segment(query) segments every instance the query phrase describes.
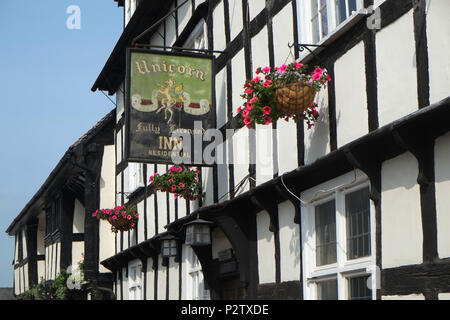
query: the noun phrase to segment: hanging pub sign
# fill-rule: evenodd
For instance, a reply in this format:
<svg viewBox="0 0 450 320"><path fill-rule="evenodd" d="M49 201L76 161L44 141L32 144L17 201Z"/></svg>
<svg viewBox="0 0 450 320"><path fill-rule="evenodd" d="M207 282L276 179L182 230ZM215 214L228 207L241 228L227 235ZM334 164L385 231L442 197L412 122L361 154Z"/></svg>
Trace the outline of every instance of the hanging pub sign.
<svg viewBox="0 0 450 320"><path fill-rule="evenodd" d="M214 80L213 65L214 57L209 55L165 52L159 51L128 48L127 53L126 95L125 102L126 124L126 161L154 163L174 163L173 158L174 154L184 159L184 163L199 165L204 165L201 155L207 144L201 137L205 131L215 127L215 109L213 104Z"/></svg>

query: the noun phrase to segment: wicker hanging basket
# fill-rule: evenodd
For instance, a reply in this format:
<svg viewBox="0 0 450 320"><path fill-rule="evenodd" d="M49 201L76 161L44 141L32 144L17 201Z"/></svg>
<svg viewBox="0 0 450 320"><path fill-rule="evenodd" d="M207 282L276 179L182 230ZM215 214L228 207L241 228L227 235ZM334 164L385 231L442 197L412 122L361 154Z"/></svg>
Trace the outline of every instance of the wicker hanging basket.
<svg viewBox="0 0 450 320"><path fill-rule="evenodd" d="M308 86L301 82L295 82L279 88L275 92L275 96L276 106L278 110L283 112L287 115L298 115L303 113L311 104L314 100L316 92L313 88Z"/></svg>
<svg viewBox="0 0 450 320"><path fill-rule="evenodd" d="M115 220L113 219L108 220L113 227L117 230L122 231L126 231L130 229L131 229L131 221L129 220L119 218Z"/></svg>

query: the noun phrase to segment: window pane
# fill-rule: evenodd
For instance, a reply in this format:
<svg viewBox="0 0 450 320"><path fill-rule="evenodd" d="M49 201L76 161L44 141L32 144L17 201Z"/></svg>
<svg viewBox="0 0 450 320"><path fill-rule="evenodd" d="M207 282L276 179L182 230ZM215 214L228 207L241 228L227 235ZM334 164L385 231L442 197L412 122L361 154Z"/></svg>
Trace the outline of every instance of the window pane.
<svg viewBox="0 0 450 320"><path fill-rule="evenodd" d="M336 13L337 25L338 25L343 22L346 18L346 7L345 0L336 0Z"/></svg>
<svg viewBox="0 0 450 320"><path fill-rule="evenodd" d="M328 18L326 2L324 1L325 2L324 4L320 10L321 17L321 21L322 33L321 32L322 37L326 36L328 33Z"/></svg>
<svg viewBox="0 0 450 320"><path fill-rule="evenodd" d="M346 207L347 229L347 259L353 259L368 256L371 254L370 234L370 212L369 189L365 187L365 189L360 190L346 195Z"/></svg>
<svg viewBox="0 0 450 320"><path fill-rule="evenodd" d="M331 280L318 282L317 285L317 296L318 300L336 300L338 299L337 288L337 279L333 279Z"/></svg>
<svg viewBox="0 0 450 320"><path fill-rule="evenodd" d="M367 281L369 278L369 276L364 276L362 277L350 278L348 284L349 282L349 295L350 300L371 300L372 298L372 293L370 289L369 289L367 285Z"/></svg>
<svg viewBox="0 0 450 320"><path fill-rule="evenodd" d="M357 0L348 0L349 11L348 15L349 17L352 13L352 12L357 10Z"/></svg>
<svg viewBox="0 0 450 320"><path fill-rule="evenodd" d="M336 225L335 202L333 200L315 207L315 220L316 242L316 265L319 266L335 263L336 261Z"/></svg>

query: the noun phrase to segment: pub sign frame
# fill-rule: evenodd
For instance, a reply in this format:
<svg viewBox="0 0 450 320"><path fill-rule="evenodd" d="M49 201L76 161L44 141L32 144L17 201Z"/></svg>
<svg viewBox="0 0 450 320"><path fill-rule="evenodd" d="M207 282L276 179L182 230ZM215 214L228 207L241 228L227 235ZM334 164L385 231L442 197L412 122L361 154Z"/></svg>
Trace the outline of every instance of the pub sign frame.
<svg viewBox="0 0 450 320"><path fill-rule="evenodd" d="M199 146L194 145L195 138L193 133L200 133L194 127L194 121L201 121L203 131L216 128L215 84L214 55L133 48L127 48L126 57L126 71L124 103L125 111L125 161L132 162L167 164L172 164L171 151L181 147L182 142L171 139L171 133L179 129L190 133L191 139L190 151ZM213 166L202 161L196 163L192 152L190 158L190 165L201 166ZM202 141L201 154L209 142Z"/></svg>

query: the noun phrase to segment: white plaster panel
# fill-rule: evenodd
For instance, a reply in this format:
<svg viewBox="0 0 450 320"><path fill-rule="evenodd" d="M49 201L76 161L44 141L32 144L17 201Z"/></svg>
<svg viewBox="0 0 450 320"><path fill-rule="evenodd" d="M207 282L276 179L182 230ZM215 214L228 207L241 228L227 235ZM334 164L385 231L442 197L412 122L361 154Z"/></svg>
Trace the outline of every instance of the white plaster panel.
<svg viewBox="0 0 450 320"><path fill-rule="evenodd" d="M28 255L27 245L26 236L26 226L23 230L22 234L21 232L22 240L23 255L23 259L25 259Z"/></svg>
<svg viewBox="0 0 450 320"><path fill-rule="evenodd" d="M338 148L368 133L368 121L367 100L366 87L365 64L365 54L364 43L361 41L335 62L335 79L332 80L335 82L336 106L337 142Z"/></svg>
<svg viewBox="0 0 450 320"><path fill-rule="evenodd" d="M127 274L127 267L123 268L122 269L122 277L123 293L122 300L129 300L129 288Z"/></svg>
<svg viewBox="0 0 450 320"><path fill-rule="evenodd" d="M279 66L285 63L288 64L294 61L295 58L293 50L289 48L287 45L293 43L294 39L293 30L293 24L292 5L288 3L280 12L273 17L273 33L274 51L275 65ZM291 50L292 50L292 54L290 54Z"/></svg>
<svg viewBox="0 0 450 320"><path fill-rule="evenodd" d="M213 259L219 258L218 257L218 252L228 249L232 248L232 246L230 242L226 236L220 228L214 228L212 231L212 246L211 251L212 249L212 255Z"/></svg>
<svg viewBox="0 0 450 320"><path fill-rule="evenodd" d="M232 66L232 88L233 96L232 103L233 115L237 115L237 108L243 104L243 98L239 95L243 94L243 87L246 81L245 67L245 61L244 50L242 50L233 57L231 64Z"/></svg>
<svg viewBox="0 0 450 320"><path fill-rule="evenodd" d="M233 139L233 152L234 174L234 183L236 187L241 181L244 177L248 175L249 163L249 140L248 136L249 132L245 127L236 132L232 139ZM242 192L249 189L248 182L245 182L245 185L240 189Z"/></svg>
<svg viewBox="0 0 450 320"><path fill-rule="evenodd" d="M158 233L164 232L165 231L164 226L167 225L167 204L166 199L167 193L158 191L156 193L158 204Z"/></svg>
<svg viewBox="0 0 450 320"><path fill-rule="evenodd" d="M257 125L256 128L256 184L258 185L270 180L273 179L274 168L273 159L273 131L271 125ZM244 126L243 130L248 130Z"/></svg>
<svg viewBox="0 0 450 320"><path fill-rule="evenodd" d="M121 162L122 160L122 138L121 140L122 134L122 130L120 130L117 132L116 139L116 160L117 164Z"/></svg>
<svg viewBox="0 0 450 320"><path fill-rule="evenodd" d="M162 260L161 256L158 256L158 274L157 278L158 278L157 300L166 300L166 274L167 270L165 266L162 266Z"/></svg>
<svg viewBox="0 0 450 320"><path fill-rule="evenodd" d="M117 189L116 198L116 204L118 205L122 205L121 198L122 186L121 188L122 175L120 174L116 176L116 185Z"/></svg>
<svg viewBox="0 0 450 320"><path fill-rule="evenodd" d="M425 297L421 294L413 294L409 295L398 295L386 296L382 296L382 300L425 300Z"/></svg>
<svg viewBox="0 0 450 320"><path fill-rule="evenodd" d="M189 1L177 10L178 22L178 29L180 35L184 29L189 21L191 17L192 7L192 3L193 2Z"/></svg>
<svg viewBox="0 0 450 320"><path fill-rule="evenodd" d="M84 207L78 199L75 199L74 209L73 228L73 233L84 233L85 210L85 208ZM101 195L99 199L102 199Z"/></svg>
<svg viewBox="0 0 450 320"><path fill-rule="evenodd" d="M100 208L110 208L114 207L115 201L115 185L114 181L115 177L115 164L114 145L104 145L104 151L102 161L101 175L100 186Z"/></svg>
<svg viewBox="0 0 450 320"><path fill-rule="evenodd" d="M378 101L379 121L380 127L417 110L418 108L417 85L417 73L415 53L415 45L413 19L413 15L412 10L393 23L379 31L376 35L377 61L378 91Z"/></svg>
<svg viewBox="0 0 450 320"><path fill-rule="evenodd" d="M217 127L219 128L222 127L227 121L227 77L226 68L223 68L216 76L215 80L216 98Z"/></svg>
<svg viewBox="0 0 450 320"><path fill-rule="evenodd" d="M166 45L168 46L172 46L176 40L177 35L176 32L175 18L174 15L170 15L165 21L166 29Z"/></svg>
<svg viewBox="0 0 450 320"><path fill-rule="evenodd" d="M203 168L201 169L202 173L202 180L203 192L205 192L206 193L204 199L204 205L209 205L214 203L214 191L213 176L213 172L212 168Z"/></svg>
<svg viewBox="0 0 450 320"><path fill-rule="evenodd" d="M297 142L297 128L295 122L291 120L292 121L287 122L282 119L277 122L277 132L278 160L278 172L280 175L295 169L298 167Z"/></svg>
<svg viewBox="0 0 450 320"><path fill-rule="evenodd" d="M450 257L450 235L448 231L450 224L450 196L449 198L450 190L450 133L448 133L443 136L435 140L435 177L436 199L437 223L438 251L439 257L442 258Z"/></svg>
<svg viewBox="0 0 450 320"><path fill-rule="evenodd" d="M84 242L80 242L76 241L78 242L72 242L72 257L71 264L73 265L77 265L79 261L81 261L83 257L84 249ZM105 260L100 257L100 258L100 261ZM101 271L104 272L109 272L107 271Z"/></svg>
<svg viewBox="0 0 450 320"><path fill-rule="evenodd" d="M114 255L115 253L115 234L111 230L111 226L109 222L104 220L100 220L99 227L99 237L100 241L99 250L99 260L102 261ZM100 272L111 272L100 264Z"/></svg>
<svg viewBox="0 0 450 320"><path fill-rule="evenodd" d="M27 291L29 289L29 285L28 270L28 264L29 263L25 264L23 268L24 278L24 291Z"/></svg>
<svg viewBox="0 0 450 320"><path fill-rule="evenodd" d="M438 296L439 300L450 300L450 293L439 293Z"/></svg>
<svg viewBox="0 0 450 320"><path fill-rule="evenodd" d="M231 38L232 40L242 31L243 27L242 3L242 0L229 0L229 10L231 33Z"/></svg>
<svg viewBox="0 0 450 320"><path fill-rule="evenodd" d="M116 107L117 105L116 112L116 121L118 121L122 116L124 112L124 88L123 81L119 86L117 91L116 94Z"/></svg>
<svg viewBox="0 0 450 320"><path fill-rule="evenodd" d="M248 1L249 6L250 20L250 21L254 19L265 7L265 0L251 0L253 1Z"/></svg>
<svg viewBox="0 0 450 320"><path fill-rule="evenodd" d="M170 258L169 261L169 300L178 300L179 298L179 264L176 262L174 262L174 258Z"/></svg>
<svg viewBox="0 0 450 320"><path fill-rule="evenodd" d="M450 11L450 1L441 0L435 1L429 1L426 2L429 7L427 17L427 34L428 46L429 64L430 86L430 103L434 103L450 96L450 58L448 53L450 50L450 19L448 19L448 14Z"/></svg>
<svg viewBox="0 0 450 320"><path fill-rule="evenodd" d="M147 229L148 235L147 233L148 238L152 238L155 234L155 213L154 196L152 195L146 199L147 203Z"/></svg>
<svg viewBox="0 0 450 320"><path fill-rule="evenodd" d="M382 267L385 268L397 267L405 265L418 264L422 262L423 236L421 218L420 190L416 180L418 175L418 165L416 160L411 153L405 153L395 158L387 161L382 164L382 199L381 203L382 243Z"/></svg>
<svg viewBox="0 0 450 320"><path fill-rule="evenodd" d="M144 202L145 200L141 201L140 201L137 206L137 211L139 215L137 226L138 234L138 243L139 243L145 240L145 228L144 209Z"/></svg>
<svg viewBox="0 0 450 320"><path fill-rule="evenodd" d="M148 258L147 260L147 264L146 271L147 272L146 277L146 282L147 288L146 299L149 300L154 300L154 284L155 286L154 277L154 271L152 265L153 267L153 260L152 258Z"/></svg>
<svg viewBox="0 0 450 320"><path fill-rule="evenodd" d="M39 260L38 262L37 260L38 272L38 280L40 283L41 279L45 279L45 261Z"/></svg>
<svg viewBox="0 0 450 320"><path fill-rule="evenodd" d="M223 2L220 2L216 7L213 12L213 23L214 45L214 50L218 50L222 51L226 49L226 41L225 34L224 7Z"/></svg>
<svg viewBox="0 0 450 320"><path fill-rule="evenodd" d="M275 282L275 275L276 271L275 260L275 250L274 237L273 233L269 230L270 220L269 215L266 211L262 211L257 214L257 239L258 261L259 282L262 284L265 283L271 283Z"/></svg>
<svg viewBox="0 0 450 320"><path fill-rule="evenodd" d="M315 102L318 104L319 118L311 129L307 129L307 125L304 123L305 149L305 164L310 164L330 152L329 124L328 107L328 90L323 89L315 96Z"/></svg>
<svg viewBox="0 0 450 320"><path fill-rule="evenodd" d="M251 40L252 52L252 65L253 69L252 72L253 76L257 76L255 72L258 67L264 67L269 65L269 60L268 37L268 31L267 27L263 27L259 33L254 36ZM245 82L244 78L244 82L240 83L239 95L243 93L244 89L242 88ZM245 73L245 67L244 69L245 64L241 64L241 68Z"/></svg>
<svg viewBox="0 0 450 320"><path fill-rule="evenodd" d="M289 281L300 280L300 232L299 225L294 223L295 211L292 203L285 201L279 205L279 218L280 254L281 281Z"/></svg>

